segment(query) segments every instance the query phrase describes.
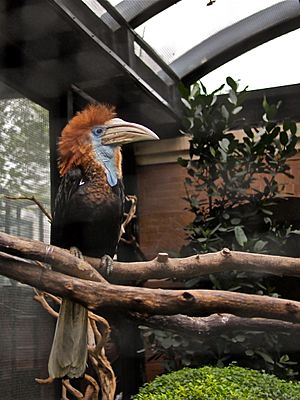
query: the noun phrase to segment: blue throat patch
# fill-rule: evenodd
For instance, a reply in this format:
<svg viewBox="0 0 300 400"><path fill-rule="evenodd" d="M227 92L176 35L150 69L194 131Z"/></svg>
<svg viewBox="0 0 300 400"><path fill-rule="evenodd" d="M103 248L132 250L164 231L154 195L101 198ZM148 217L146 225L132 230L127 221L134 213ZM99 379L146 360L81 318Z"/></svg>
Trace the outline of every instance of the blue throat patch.
<svg viewBox="0 0 300 400"><path fill-rule="evenodd" d="M94 138L93 136L93 144L97 159L104 165L106 175L108 184L112 187L116 185L117 185L118 179L116 167L115 162L115 150L113 146L108 146L110 145L105 146L101 144L101 142L100 138Z"/></svg>

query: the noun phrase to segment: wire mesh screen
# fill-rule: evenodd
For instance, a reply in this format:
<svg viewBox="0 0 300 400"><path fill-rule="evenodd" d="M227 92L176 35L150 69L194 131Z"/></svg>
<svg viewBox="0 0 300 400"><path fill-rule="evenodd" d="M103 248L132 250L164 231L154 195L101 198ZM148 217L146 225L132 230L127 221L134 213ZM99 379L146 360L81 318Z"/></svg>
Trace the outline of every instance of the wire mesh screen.
<svg viewBox="0 0 300 400"><path fill-rule="evenodd" d="M15 98L0 100L0 190L1 195L0 210L0 230L9 233L42 240L49 242L50 229L48 220L34 203L29 200L12 200L3 196L16 197L22 196L29 198L33 196L49 208L50 196L49 138L48 111L25 98Z"/></svg>
<svg viewBox="0 0 300 400"><path fill-rule="evenodd" d="M25 98L10 97L0 100L0 231L10 234L17 235L49 242L50 232L49 221L37 206L29 199L33 196L41 202L45 207L49 209L50 197L49 138L48 117L48 111ZM32 288L0 276L0 398L19 400L44 400L56 399L53 385L40 385L35 382L35 377L47 377L47 364L54 328L54 320L34 301ZM23 199L10 199L22 197Z"/></svg>

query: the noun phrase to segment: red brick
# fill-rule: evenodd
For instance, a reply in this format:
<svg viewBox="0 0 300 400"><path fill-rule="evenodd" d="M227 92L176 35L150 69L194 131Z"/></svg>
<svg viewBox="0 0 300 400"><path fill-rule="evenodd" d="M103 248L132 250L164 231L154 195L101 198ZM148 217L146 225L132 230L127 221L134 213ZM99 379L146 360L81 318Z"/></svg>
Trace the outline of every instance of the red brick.
<svg viewBox="0 0 300 400"><path fill-rule="evenodd" d="M193 214L187 210L189 205L183 198L186 194L183 182L186 175L185 169L175 163L164 164L149 166L143 166L139 167L137 172L138 186L138 207L139 227L140 245L147 258L154 258L159 251L178 252L181 247L185 242L185 234L184 227L193 220ZM300 164L300 160L299 153L289 161L294 179L290 179L280 174L277 179L280 184L285 186L282 190L282 194L291 195L300 197ZM262 175L255 183L255 187L261 189L263 186ZM205 195L200 197L205 199Z"/></svg>

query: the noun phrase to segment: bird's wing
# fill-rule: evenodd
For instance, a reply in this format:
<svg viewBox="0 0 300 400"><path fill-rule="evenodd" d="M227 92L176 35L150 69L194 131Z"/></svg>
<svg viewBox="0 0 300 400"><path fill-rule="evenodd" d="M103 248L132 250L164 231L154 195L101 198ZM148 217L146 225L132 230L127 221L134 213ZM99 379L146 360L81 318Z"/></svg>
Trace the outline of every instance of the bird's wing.
<svg viewBox="0 0 300 400"><path fill-rule="evenodd" d="M70 207L70 201L80 186L80 183L83 179L83 171L79 168L74 168L66 173L62 178L58 190L55 201L51 234L51 241L53 245L63 246L63 228L68 218L68 214Z"/></svg>

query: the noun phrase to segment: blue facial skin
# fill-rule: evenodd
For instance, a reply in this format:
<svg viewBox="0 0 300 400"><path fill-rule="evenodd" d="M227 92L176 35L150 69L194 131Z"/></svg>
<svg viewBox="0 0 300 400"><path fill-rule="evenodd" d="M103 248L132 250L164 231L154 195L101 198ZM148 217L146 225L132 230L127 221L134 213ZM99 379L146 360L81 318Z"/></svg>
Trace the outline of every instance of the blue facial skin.
<svg viewBox="0 0 300 400"><path fill-rule="evenodd" d="M92 142L97 159L104 165L108 183L112 187L117 185L118 180L116 167L115 162L115 150L114 146L106 145L102 145L101 140L102 135L106 132L106 127L100 126L92 129Z"/></svg>

